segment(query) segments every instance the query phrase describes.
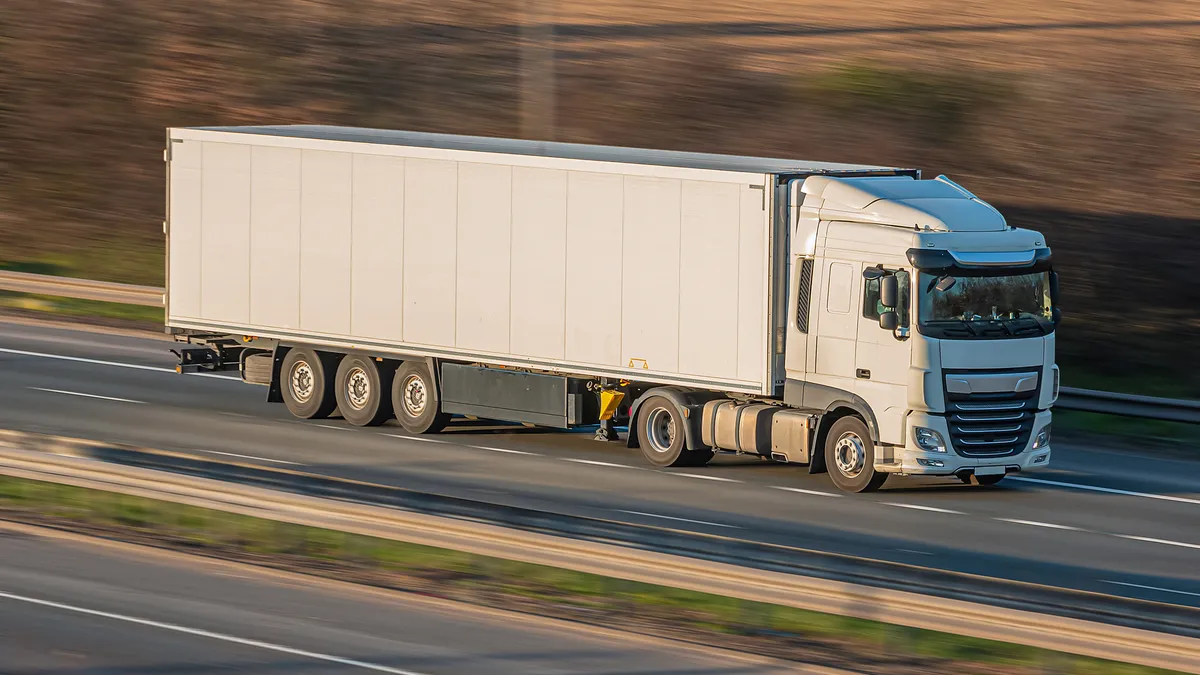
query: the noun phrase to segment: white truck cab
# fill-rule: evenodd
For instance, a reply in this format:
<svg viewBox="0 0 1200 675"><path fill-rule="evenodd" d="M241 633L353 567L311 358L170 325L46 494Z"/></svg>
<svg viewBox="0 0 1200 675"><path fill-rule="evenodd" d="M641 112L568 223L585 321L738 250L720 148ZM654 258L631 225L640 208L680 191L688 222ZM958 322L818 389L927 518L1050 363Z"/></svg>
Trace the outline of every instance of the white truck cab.
<svg viewBox="0 0 1200 675"><path fill-rule="evenodd" d="M1050 407L1058 395L1058 369L1054 362L1056 275L1042 234L1009 226L998 211L948 179L918 180L908 176L851 178L817 176L791 182L789 205L791 287L786 349L784 403L801 409L853 411L866 425L829 426L824 440L826 467L837 486L853 491L876 489L889 474L953 476L990 485L1012 472L1049 465Z"/></svg>

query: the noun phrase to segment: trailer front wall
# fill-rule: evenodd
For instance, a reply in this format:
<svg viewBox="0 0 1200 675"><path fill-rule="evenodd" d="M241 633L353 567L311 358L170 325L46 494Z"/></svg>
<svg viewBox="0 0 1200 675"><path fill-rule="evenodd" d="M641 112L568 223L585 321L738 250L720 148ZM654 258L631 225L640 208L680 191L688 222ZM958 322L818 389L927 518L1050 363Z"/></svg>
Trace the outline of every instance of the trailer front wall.
<svg viewBox="0 0 1200 675"><path fill-rule="evenodd" d="M637 166L635 172L620 164L361 144L311 141L294 148L295 139L228 141L230 133L215 141L176 138L171 145L168 325L466 358L698 384L752 392L767 391L771 377L767 358L769 225L761 175Z"/></svg>

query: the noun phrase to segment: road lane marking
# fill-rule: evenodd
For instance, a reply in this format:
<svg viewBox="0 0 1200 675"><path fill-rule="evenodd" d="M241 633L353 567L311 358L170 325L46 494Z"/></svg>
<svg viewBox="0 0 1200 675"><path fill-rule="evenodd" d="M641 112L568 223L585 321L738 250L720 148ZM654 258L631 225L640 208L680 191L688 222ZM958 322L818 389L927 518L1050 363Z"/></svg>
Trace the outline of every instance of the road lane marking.
<svg viewBox="0 0 1200 675"><path fill-rule="evenodd" d="M913 504L890 502L879 502L882 504L895 507L918 510L941 513L959 515L967 515L963 512L944 508Z"/></svg>
<svg viewBox="0 0 1200 675"><path fill-rule="evenodd" d="M745 529L738 526L713 522L683 518L650 513L626 510L617 510L618 512L628 514L646 517L662 519L717 527L735 529Z"/></svg>
<svg viewBox="0 0 1200 675"><path fill-rule="evenodd" d="M1018 519L1000 518L995 518L995 520L1011 523L1045 528L1054 529L1076 531L1085 531L1080 528L1045 522Z"/></svg>
<svg viewBox="0 0 1200 675"><path fill-rule="evenodd" d="M29 389L45 392L67 395L97 399L138 404L144 404L144 402L130 399L78 392L38 387L29 387Z"/></svg>
<svg viewBox="0 0 1200 675"><path fill-rule="evenodd" d="M1200 544L1195 544L1170 540L1132 535L1127 535L1117 534L1116 536L1124 539L1182 547L1196 549L1200 549Z"/></svg>
<svg viewBox="0 0 1200 675"><path fill-rule="evenodd" d="M1135 588L1150 590L1196 597L1200 597L1200 593L1190 592L1152 586L1132 583L1108 580L1100 580L1101 582L1111 584Z"/></svg>
<svg viewBox="0 0 1200 675"><path fill-rule="evenodd" d="M680 472L664 472L664 474L698 479L715 481L733 483L741 483L744 481L717 476Z"/></svg>
<svg viewBox="0 0 1200 675"><path fill-rule="evenodd" d="M177 374L174 368L157 367L138 364L116 362L78 357L4 348L0 348L0 353L10 354L75 362L139 370ZM212 373L193 372L184 374L190 375L235 381L241 381L240 377L225 376Z"/></svg>
<svg viewBox="0 0 1200 675"><path fill-rule="evenodd" d="M1010 476L1008 480L1055 486L1120 495L1131 496L1200 505L1200 499L1189 498L1132 491L1059 481L1016 476Z"/></svg>
<svg viewBox="0 0 1200 675"><path fill-rule="evenodd" d="M200 452L245 459L281 464L287 465L302 466L302 463L262 457L227 452L199 449Z"/></svg>
<svg viewBox="0 0 1200 675"><path fill-rule="evenodd" d="M631 469L637 469L640 467L635 467L628 465L592 460L572 458L558 458L563 461L596 466Z"/></svg>
<svg viewBox="0 0 1200 675"><path fill-rule="evenodd" d="M510 454L530 456L541 456L537 453L504 448L485 446L477 446L474 445L465 447L475 449Z"/></svg>
<svg viewBox="0 0 1200 675"><path fill-rule="evenodd" d="M220 641L330 663L376 672L389 673L393 675L424 675L418 672L395 668L375 663L316 652L216 632L110 612L103 611L0 591L0 598L92 616Z"/></svg>
<svg viewBox="0 0 1200 675"><path fill-rule="evenodd" d="M844 495L829 492L814 490L782 486L770 486L774 489L782 490L792 492L803 494L818 496L833 497L841 497Z"/></svg>
<svg viewBox="0 0 1200 675"><path fill-rule="evenodd" d="M897 548L896 551L927 556L933 556L934 554L930 552L922 551L911 549L901 548Z"/></svg>
<svg viewBox="0 0 1200 675"><path fill-rule="evenodd" d="M327 429L342 431L353 431L353 429L348 427L341 427L332 425L322 424L314 424L311 426Z"/></svg>
<svg viewBox="0 0 1200 675"><path fill-rule="evenodd" d="M385 436L405 440L452 445L449 441L435 438L431 438L416 436L409 436L397 434L382 434Z"/></svg>

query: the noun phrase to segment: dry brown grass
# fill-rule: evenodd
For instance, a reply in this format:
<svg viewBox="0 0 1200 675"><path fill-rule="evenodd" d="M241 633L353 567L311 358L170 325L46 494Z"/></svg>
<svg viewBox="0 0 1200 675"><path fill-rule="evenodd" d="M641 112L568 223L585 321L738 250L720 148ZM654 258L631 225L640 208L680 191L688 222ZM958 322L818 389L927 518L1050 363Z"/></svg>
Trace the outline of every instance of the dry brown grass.
<svg viewBox="0 0 1200 675"><path fill-rule="evenodd" d="M1187 357L1200 346L1199 292L1189 278L1200 257L1195 234L1200 195L1200 7L1191 0L825 2L558 0L558 139L921 167L929 173L946 172L1005 209L1013 222L1045 230L1063 265L1067 317L1060 348L1079 361L1115 352L1130 370ZM492 3L457 0L212 0L199 4L150 0L6 0L0 4L0 260L43 258L70 272L149 283L159 282L163 180L160 156L164 127L203 124L312 122L499 135L517 134L515 44L519 0Z"/></svg>

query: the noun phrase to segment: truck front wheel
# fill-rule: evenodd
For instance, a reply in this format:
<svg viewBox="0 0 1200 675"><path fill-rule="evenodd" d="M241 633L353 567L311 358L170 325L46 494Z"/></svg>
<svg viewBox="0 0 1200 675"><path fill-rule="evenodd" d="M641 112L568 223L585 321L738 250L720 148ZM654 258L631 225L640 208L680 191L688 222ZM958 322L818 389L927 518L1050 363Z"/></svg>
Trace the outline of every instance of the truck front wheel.
<svg viewBox="0 0 1200 675"><path fill-rule="evenodd" d="M451 416L441 412L440 403L431 373L425 363L414 361L406 361L398 369L392 383L392 400L396 418L404 429L414 434L436 433L445 428Z"/></svg>
<svg viewBox="0 0 1200 675"><path fill-rule="evenodd" d="M321 419L329 416L338 405L334 392L330 360L312 349L296 348L287 352L282 365L280 388L285 405L294 416L304 419Z"/></svg>
<svg viewBox="0 0 1200 675"><path fill-rule="evenodd" d="M655 396L646 401L639 412L637 423L638 442L643 454L650 463L661 467L704 466L713 456L712 450L690 450L686 448L685 420L675 404L665 397Z"/></svg>
<svg viewBox="0 0 1200 675"><path fill-rule="evenodd" d="M848 416L835 421L826 434L824 451L827 470L834 484L843 491L854 493L875 491L881 487L889 474L874 471L874 447L868 428L864 422L856 417Z"/></svg>

